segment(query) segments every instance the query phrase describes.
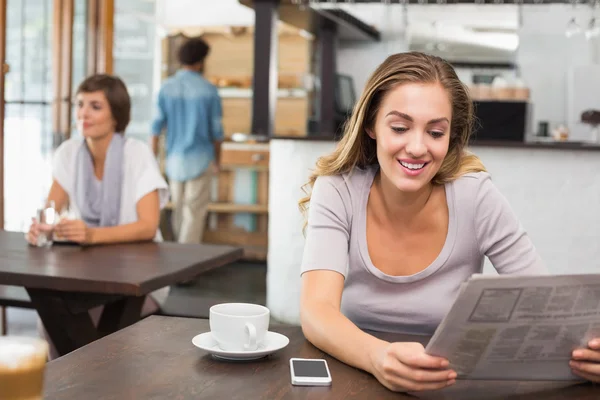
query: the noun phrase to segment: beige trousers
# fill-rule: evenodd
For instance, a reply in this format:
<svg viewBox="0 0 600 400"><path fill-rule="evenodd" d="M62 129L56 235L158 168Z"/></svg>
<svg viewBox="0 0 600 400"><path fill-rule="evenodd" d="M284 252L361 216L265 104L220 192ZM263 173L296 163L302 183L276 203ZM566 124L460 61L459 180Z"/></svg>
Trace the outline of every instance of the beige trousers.
<svg viewBox="0 0 600 400"><path fill-rule="evenodd" d="M211 197L211 190L212 172L210 166L203 174L196 178L184 182L170 181L171 201L173 205L172 225L174 235L178 243L190 243L194 244L201 243L206 223L207 208Z"/></svg>

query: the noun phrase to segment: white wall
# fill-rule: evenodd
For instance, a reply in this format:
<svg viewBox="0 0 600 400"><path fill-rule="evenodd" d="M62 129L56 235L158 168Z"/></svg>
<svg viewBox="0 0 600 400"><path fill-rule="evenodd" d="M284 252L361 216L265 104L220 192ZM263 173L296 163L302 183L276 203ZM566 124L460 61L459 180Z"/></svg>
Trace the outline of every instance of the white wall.
<svg viewBox="0 0 600 400"><path fill-rule="evenodd" d="M555 274L580 273L597 273L600 269L600 183L595 172L600 170L600 153L595 151L575 150L554 150L515 148L473 147L473 151L480 157L492 175L493 181L508 200L550 271ZM302 220L296 203L302 195L300 187L306 180L318 157L333 150L335 144L331 142L288 140L273 140L270 144L270 157L269 241L267 287L267 303L274 317L289 323L299 323L300 267L305 237L301 234ZM484 270L488 273L496 273L488 264Z"/></svg>
<svg viewBox="0 0 600 400"><path fill-rule="evenodd" d="M297 202L304 195L300 187L307 181L310 171L314 166L318 157L333 150L335 143L330 141L272 140L270 144L269 189L269 217L268 230L269 240L267 264L267 305L273 317L282 322L299 325L300 272L300 266L304 245L304 237L302 233L303 220L299 210Z"/></svg>
<svg viewBox="0 0 600 400"><path fill-rule="evenodd" d="M356 43L339 46L337 60L337 69L340 74L346 74L352 76L354 80L355 92L358 98L364 86L370 75L383 60L390 54L408 51L407 43L401 39L390 39L377 43ZM356 61L360 58L360 62Z"/></svg>
<svg viewBox="0 0 600 400"><path fill-rule="evenodd" d="M595 151L573 150L514 149L486 147L471 148L482 160L492 175L494 183L507 198L551 272L556 274L577 273L596 273L600 271L600 182L596 177L600 167L600 153Z"/></svg>
<svg viewBox="0 0 600 400"><path fill-rule="evenodd" d="M403 22L404 16L402 9L399 5L392 5L386 6L379 4L360 4L348 5L344 4L339 6L366 23L373 26L381 32L382 38L381 42L342 42L338 46L337 66L339 73L351 75L354 79L355 91L359 96L370 75L381 62L390 54L408 51L408 44L404 38L405 26Z"/></svg>

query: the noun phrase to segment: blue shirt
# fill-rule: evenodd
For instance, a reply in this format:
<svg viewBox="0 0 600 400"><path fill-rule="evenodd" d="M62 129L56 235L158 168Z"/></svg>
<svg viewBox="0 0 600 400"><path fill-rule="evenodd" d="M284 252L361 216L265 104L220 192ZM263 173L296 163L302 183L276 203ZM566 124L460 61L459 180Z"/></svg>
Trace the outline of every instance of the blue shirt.
<svg viewBox="0 0 600 400"><path fill-rule="evenodd" d="M201 175L214 159L214 142L223 140L222 115L221 101L217 88L208 81L199 73L187 70L179 70L176 74L166 80L159 91L157 116L152 124L152 135L157 136L161 134L162 129L166 127L166 173L170 180L185 181L193 179Z"/></svg>

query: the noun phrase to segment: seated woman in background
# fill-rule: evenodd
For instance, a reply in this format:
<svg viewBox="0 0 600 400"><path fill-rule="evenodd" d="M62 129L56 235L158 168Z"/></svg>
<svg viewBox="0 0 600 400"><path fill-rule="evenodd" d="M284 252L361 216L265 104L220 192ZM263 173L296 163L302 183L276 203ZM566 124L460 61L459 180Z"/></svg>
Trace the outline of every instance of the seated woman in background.
<svg viewBox="0 0 600 400"><path fill-rule="evenodd" d="M131 101L125 84L117 77L101 74L89 77L80 84L76 96L77 106L76 110L77 128L83 138L71 138L60 145L55 152L53 159L53 182L47 198L48 205L52 201L59 212L69 207L69 215L75 215L76 219L63 219L55 227L55 234L64 239L86 245L158 240L163 240L159 230L160 210L168 201L168 187L149 146L141 141L123 136L130 119ZM142 311L144 315L154 312L167 296L169 288L164 288L147 297ZM26 236L28 243L35 244L40 231L38 222L34 219ZM101 312L101 307L90 311L96 324Z"/></svg>
<svg viewBox="0 0 600 400"><path fill-rule="evenodd" d="M131 102L125 85L119 78L107 75L94 75L82 82L77 91L77 127L83 138L72 138L61 144L55 152L53 159L53 182L46 201L53 201L58 212L69 206L70 213L79 218L61 220L55 228L56 235L81 244L117 243L161 239L158 229L161 208L168 202L167 184L161 174L156 161L148 145L141 141L124 137L124 132L130 120ZM35 243L40 229L34 220L27 235L28 242Z"/></svg>
<svg viewBox="0 0 600 400"><path fill-rule="evenodd" d="M306 241L302 264L301 322L304 334L315 346L346 363L371 373L386 387L395 391L434 390L453 384L457 374L448 368L448 360L428 355L420 343L389 343L363 332L367 330L432 335L458 294L459 286L473 274L481 272L486 255L500 274L546 274L546 268L506 200L497 190L479 159L466 151L474 120L472 100L450 64L439 58L418 53L404 53L390 56L371 76L345 128L344 136L333 153L319 159L307 186L312 188L311 194L300 200L300 208L307 213ZM600 348L591 341L589 349L581 349L571 364L573 372L589 380L600 381Z"/></svg>

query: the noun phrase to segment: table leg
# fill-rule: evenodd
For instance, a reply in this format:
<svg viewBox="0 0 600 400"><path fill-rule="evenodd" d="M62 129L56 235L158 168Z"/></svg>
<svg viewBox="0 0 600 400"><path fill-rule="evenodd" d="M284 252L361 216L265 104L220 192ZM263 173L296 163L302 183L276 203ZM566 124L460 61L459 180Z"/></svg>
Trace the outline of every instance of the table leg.
<svg viewBox="0 0 600 400"><path fill-rule="evenodd" d="M105 295L89 293L66 292L27 288L32 303L39 315L50 339L61 356L90 343L102 337L139 321L145 297ZM102 304L104 308L97 327L93 323L89 310Z"/></svg>
<svg viewBox="0 0 600 400"><path fill-rule="evenodd" d="M124 328L140 320L142 308L146 297L142 296L140 297L126 297L106 305L105 306L99 321L98 327L98 331L102 337L103 336Z"/></svg>
<svg viewBox="0 0 600 400"><path fill-rule="evenodd" d="M76 313L72 312L66 299L63 293L36 289L28 289L27 290L33 304L50 338L59 354L64 355L78 348L97 340L100 336L88 312L84 311Z"/></svg>

